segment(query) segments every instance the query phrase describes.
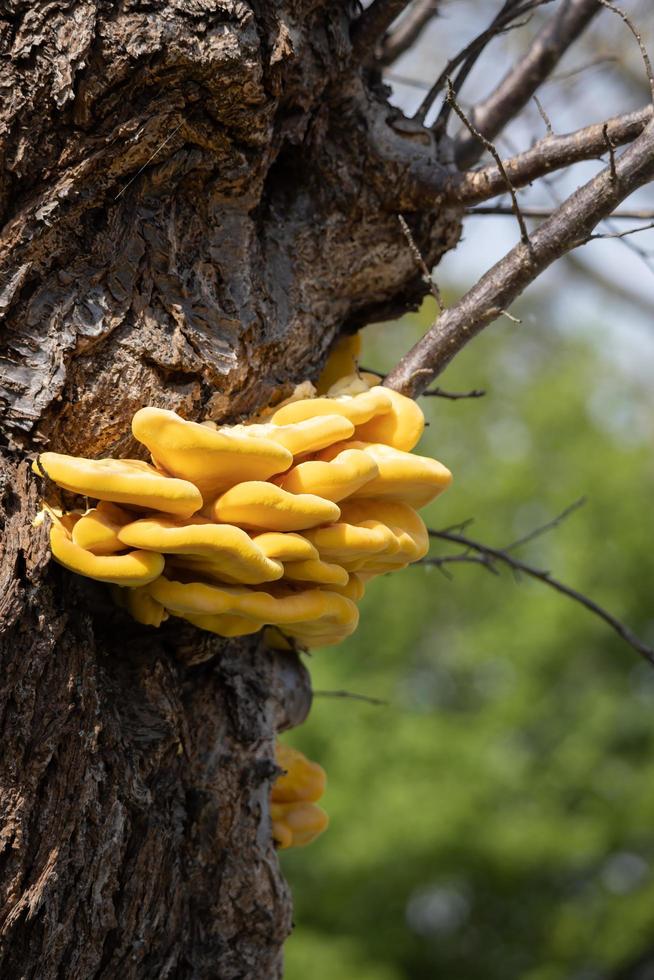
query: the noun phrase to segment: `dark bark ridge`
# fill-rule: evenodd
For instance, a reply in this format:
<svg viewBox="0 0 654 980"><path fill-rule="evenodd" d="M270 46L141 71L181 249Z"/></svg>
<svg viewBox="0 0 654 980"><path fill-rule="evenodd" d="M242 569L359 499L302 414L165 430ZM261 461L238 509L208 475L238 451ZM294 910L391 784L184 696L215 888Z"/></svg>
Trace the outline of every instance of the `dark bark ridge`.
<svg viewBox="0 0 654 980"><path fill-rule="evenodd" d="M136 626L110 605L109 589L83 582L48 564L47 531L30 526L42 491L29 470L28 459L44 448L90 456L135 454L129 418L143 403L175 408L188 418L240 419L316 373L340 328L401 309L424 290L396 218L401 210L429 263L459 240L461 203L423 213L424 188L443 187L449 172L433 136L401 117L362 75L351 54L349 3L320 0L52 0L5 0L0 7L0 463L3 490L0 511L0 712L3 748L0 770L0 975L37 980L109 978L274 978L281 975L281 946L291 927L290 901L271 842L267 810L276 730L302 721L311 700L307 673L296 655L274 655L257 641L230 642L169 622L157 631Z"/></svg>

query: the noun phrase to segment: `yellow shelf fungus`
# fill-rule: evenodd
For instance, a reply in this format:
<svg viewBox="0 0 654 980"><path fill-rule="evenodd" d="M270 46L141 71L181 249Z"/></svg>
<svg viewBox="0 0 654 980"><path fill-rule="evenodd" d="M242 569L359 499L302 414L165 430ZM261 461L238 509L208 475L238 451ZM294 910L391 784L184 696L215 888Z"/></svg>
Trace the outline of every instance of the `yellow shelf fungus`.
<svg viewBox="0 0 654 980"><path fill-rule="evenodd" d="M331 461L314 460L304 461L276 479L279 486L292 493L297 494L307 493L316 495L330 501L337 502L362 489L379 474L379 467L370 454L358 449L346 449L338 453Z"/></svg>
<svg viewBox="0 0 654 980"><path fill-rule="evenodd" d="M261 481L246 481L235 486L220 496L210 508L211 515L218 521L236 524L246 528L263 530L296 531L337 520L341 512L335 503L312 494L296 494L286 491L272 483Z"/></svg>
<svg viewBox="0 0 654 980"><path fill-rule="evenodd" d="M245 636L270 626L269 636L310 647L339 643L357 628L359 602L371 577L401 568L425 555L429 543L426 529L416 510L442 492L452 480L448 469L435 460L411 453L425 426L422 411L412 400L379 385L378 376L356 370L359 338L340 338L317 386L304 381L289 399L250 422L231 426L186 421L172 411L147 406L134 414L132 434L150 454L154 465L137 459L88 460L46 451L35 460L33 471L83 498L90 498L93 506L65 513L45 505L42 517L50 515L52 556L67 568L83 576L113 584L118 603L140 623L156 628L172 615L221 636ZM293 820L299 820L306 799L277 800L275 805L292 808L278 822L294 840Z"/></svg>
<svg viewBox="0 0 654 980"><path fill-rule="evenodd" d="M77 520L72 528L72 540L76 545L97 555L108 555L127 550L126 546L120 539L118 535L122 527L132 520L132 515L127 511L109 502L101 501L96 507L88 510Z"/></svg>
<svg viewBox="0 0 654 980"><path fill-rule="evenodd" d="M172 411L149 407L138 410L132 421L132 431L135 438L149 449L157 465L171 475L193 482L204 497L214 495L244 480L266 480L271 476L288 468L294 458L289 451L274 441L247 434L244 427L222 427L214 430L201 424L185 420Z"/></svg>
<svg viewBox="0 0 654 980"><path fill-rule="evenodd" d="M267 557L256 543L242 528L228 524L217 524L201 517L179 522L163 517L152 516L138 520L123 527L119 533L119 538L126 546L189 558L189 566L193 568L193 560L200 559L199 565L211 566L213 578L223 574L228 577L228 581L255 584L275 580L283 575L283 563Z"/></svg>
<svg viewBox="0 0 654 980"><path fill-rule="evenodd" d="M33 471L38 475L47 477L64 489L83 496L99 500L125 504L142 509L151 509L188 518L203 506L202 494L196 485L183 479L171 479L146 462L132 459L106 459L94 460L69 456L53 452L45 452L39 456L32 465Z"/></svg>
<svg viewBox="0 0 654 980"><path fill-rule="evenodd" d="M352 496L376 498L391 498L403 501L415 507L423 507L446 489L452 481L451 472L437 460L407 452L381 443L369 443L352 441L321 451L319 459L329 461L339 458L344 450L359 450L369 455L378 466L378 474L353 492Z"/></svg>
<svg viewBox="0 0 654 980"><path fill-rule="evenodd" d="M164 569L164 557L159 553L136 550L125 554L118 555L98 556L74 543L64 527L56 523L51 527L50 542L53 555L58 562L70 570L84 576L103 582L117 585L134 587L146 585L159 577Z"/></svg>
<svg viewBox="0 0 654 980"><path fill-rule="evenodd" d="M338 414L343 416L355 426L361 425L376 416L390 411L393 405L388 389L378 386L370 388L364 385L365 390L355 394L341 394L334 396L305 399L292 402L277 410L273 415L271 421L278 425L286 425L303 421L317 416Z"/></svg>
<svg viewBox="0 0 654 980"><path fill-rule="evenodd" d="M316 803L323 796L326 786L326 775L321 766L311 761L297 750L277 741L276 748L276 762L283 771L273 784L270 795L270 807L273 838L280 849L308 845L328 827L328 816Z"/></svg>

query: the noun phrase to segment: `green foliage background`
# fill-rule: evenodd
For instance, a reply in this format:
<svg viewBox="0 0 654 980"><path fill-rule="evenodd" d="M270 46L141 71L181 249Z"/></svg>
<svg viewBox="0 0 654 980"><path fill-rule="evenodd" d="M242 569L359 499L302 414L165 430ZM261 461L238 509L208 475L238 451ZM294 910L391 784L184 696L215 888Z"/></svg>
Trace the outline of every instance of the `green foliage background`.
<svg viewBox="0 0 654 980"><path fill-rule="evenodd" d="M287 853L281 858L295 896L296 931L287 944L286 980L597 980L631 976L628 965L654 944L654 671L591 614L540 584L457 564L449 581L437 569L413 568L369 585L357 634L340 647L314 652L310 665L316 690L346 689L388 700L387 707L318 696L307 724L285 737L324 765L330 779L324 804L332 819L329 831L308 849ZM544 307L532 310L522 326L498 323L459 357L439 383L451 389L486 387L486 399L462 402L423 399L430 425L419 449L444 461L456 476L452 488L422 513L429 525L443 527L474 516L471 534L490 544L507 544L586 494L588 502L559 528L522 549L520 555L597 599L653 644L654 516L651 504L654 479L652 391L628 362L612 355L599 323L574 332L557 330ZM424 329L432 313L427 303L420 314L365 330L363 365L387 369Z"/></svg>

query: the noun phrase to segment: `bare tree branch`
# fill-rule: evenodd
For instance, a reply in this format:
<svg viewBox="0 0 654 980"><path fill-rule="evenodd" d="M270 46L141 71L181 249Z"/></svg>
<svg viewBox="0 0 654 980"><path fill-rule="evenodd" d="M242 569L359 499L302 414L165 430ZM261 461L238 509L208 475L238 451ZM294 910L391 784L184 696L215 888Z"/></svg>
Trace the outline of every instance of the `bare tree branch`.
<svg viewBox="0 0 654 980"><path fill-rule="evenodd" d="M413 5L399 22L396 28L385 37L382 43L379 61L382 66L387 66L393 63L402 54L413 46L431 20L438 15L439 0L415 0Z"/></svg>
<svg viewBox="0 0 654 980"><path fill-rule="evenodd" d="M445 194L449 199L468 204L485 201L506 191L507 176L514 187L521 187L546 174L581 161L600 157L607 151L607 136L614 148L632 141L640 135L652 117L653 107L649 105L639 110L611 118L605 122L593 124L568 134L545 136L526 151L503 161L505 175L495 164L475 171L469 171L452 179L451 190Z"/></svg>
<svg viewBox="0 0 654 980"><path fill-rule="evenodd" d="M564 0L557 12L536 37L524 57L518 62L486 100L475 107L471 114L474 125L487 139L493 140L507 123L521 111L558 63L565 52L599 11L600 5L599 0ZM467 169L478 160L484 149L484 145L469 132L462 130L455 140L455 159L460 169Z"/></svg>
<svg viewBox="0 0 654 980"><path fill-rule="evenodd" d="M516 217L513 208L507 205L491 205L487 206L480 206L466 211L467 216L488 216L493 215L497 216ZM611 221L622 220L654 220L654 210L649 209L639 210L623 210L612 212ZM553 213L553 208L527 207L522 207L521 210L524 217L530 219L542 219L549 218Z"/></svg>
<svg viewBox="0 0 654 980"><path fill-rule="evenodd" d="M437 96L444 86L446 81L459 66L463 65L461 76L457 78L455 88L456 92L473 65L486 46L493 38L506 31L516 19L540 4L552 0L506 0L498 14L492 20L490 25L448 61L445 67L427 93L413 118L423 124Z"/></svg>
<svg viewBox="0 0 654 980"><path fill-rule="evenodd" d="M494 320L554 261L586 240L600 220L610 215L617 205L634 191L654 178L654 121L650 121L641 135L616 161L614 180L609 167L605 169L571 195L530 237L530 249L521 242L483 276L469 292L441 315L426 334L402 359L386 378L384 384L414 397L422 392L464 346L486 326Z"/></svg>
<svg viewBox="0 0 654 980"><path fill-rule="evenodd" d="M654 650L647 645L628 627L606 610L584 594L554 578L549 571L539 569L509 554L507 549L494 548L483 544L463 534L449 531L437 531L429 529L430 538L447 541L461 546L474 554L465 553L449 556L423 558L418 564L440 567L453 562L470 562L483 565L490 571L497 572L496 564L502 564L517 572L540 581L583 606L610 626L616 634L651 664L654 665Z"/></svg>
<svg viewBox="0 0 654 980"><path fill-rule="evenodd" d="M408 6L411 0L373 0L370 6L362 13L353 26L352 33L353 54L355 58L365 62L370 60L374 55L375 48L398 15Z"/></svg>

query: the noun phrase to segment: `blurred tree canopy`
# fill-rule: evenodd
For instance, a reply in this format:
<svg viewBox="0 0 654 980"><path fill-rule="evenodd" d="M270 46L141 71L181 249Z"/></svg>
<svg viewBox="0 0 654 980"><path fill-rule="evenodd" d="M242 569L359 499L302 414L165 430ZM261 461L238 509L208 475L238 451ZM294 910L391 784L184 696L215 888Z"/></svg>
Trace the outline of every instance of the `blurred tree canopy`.
<svg viewBox="0 0 654 980"><path fill-rule="evenodd" d="M315 653L309 662L316 691L345 689L387 700L384 706L318 695L306 725L285 737L326 766L330 781L325 801L332 827L311 849L284 855L283 865L294 892L296 931L286 946L287 980L419 980L441 976L458 980L597 980L613 976L646 953L654 934L654 782L654 671L587 611L540 584L457 564L446 578L438 569L414 568L369 584L359 630L343 646ZM441 528L474 516L473 534L486 543L504 545L556 514L584 494L589 499L561 527L527 545L519 554L601 602L650 641L654 635L651 586L654 575L652 488L654 481L652 392L628 372L596 354L603 327L597 322L573 333L554 327L543 302L530 310L522 327L498 325L458 358L441 381L444 388L488 387L485 400L458 402L422 399L431 424L420 446L454 470L454 486L423 513L429 525ZM384 370L431 319L428 303L419 315L364 331L364 366Z"/></svg>

